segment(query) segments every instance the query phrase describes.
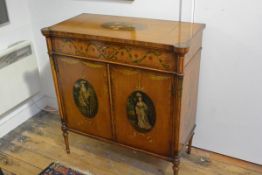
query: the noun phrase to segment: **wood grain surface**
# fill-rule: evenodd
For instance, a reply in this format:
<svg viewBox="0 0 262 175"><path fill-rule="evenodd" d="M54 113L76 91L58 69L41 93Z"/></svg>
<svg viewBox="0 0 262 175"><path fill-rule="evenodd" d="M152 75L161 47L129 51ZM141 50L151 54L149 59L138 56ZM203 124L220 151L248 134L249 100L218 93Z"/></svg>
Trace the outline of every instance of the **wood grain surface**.
<svg viewBox="0 0 262 175"><path fill-rule="evenodd" d="M109 144L75 134L71 134L70 140L71 144L71 154L65 154L64 145L60 130L60 121L59 116L43 112L29 120L4 137L0 139L0 167L9 175L36 175L53 161L59 161L71 167L85 171L89 171L95 175L172 175L172 164L162 160L151 157L141 153L132 152L121 147ZM262 175L262 166L253 164L214 153L193 148L192 155L183 154L180 172L181 175Z"/></svg>

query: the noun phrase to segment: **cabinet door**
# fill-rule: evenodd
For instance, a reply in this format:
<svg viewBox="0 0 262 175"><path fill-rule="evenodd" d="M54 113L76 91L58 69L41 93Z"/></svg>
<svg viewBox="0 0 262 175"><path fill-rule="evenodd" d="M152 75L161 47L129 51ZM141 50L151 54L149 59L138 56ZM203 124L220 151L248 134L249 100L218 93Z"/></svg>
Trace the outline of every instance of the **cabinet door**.
<svg viewBox="0 0 262 175"><path fill-rule="evenodd" d="M98 136L106 138L112 138L109 102L108 88L108 84L107 71L106 64L94 63L86 61L82 61L71 58L63 57L57 57L56 60L58 66L59 78L59 83L62 91L63 101L66 118L66 122L69 128L84 133Z"/></svg>
<svg viewBox="0 0 262 175"><path fill-rule="evenodd" d="M134 69L122 68L118 66L115 66L110 68L112 85L113 109L114 107L115 124L117 141L123 144L165 156L169 155L171 147L172 129L172 123L171 121L173 97L171 92L172 88L172 75L156 73Z"/></svg>

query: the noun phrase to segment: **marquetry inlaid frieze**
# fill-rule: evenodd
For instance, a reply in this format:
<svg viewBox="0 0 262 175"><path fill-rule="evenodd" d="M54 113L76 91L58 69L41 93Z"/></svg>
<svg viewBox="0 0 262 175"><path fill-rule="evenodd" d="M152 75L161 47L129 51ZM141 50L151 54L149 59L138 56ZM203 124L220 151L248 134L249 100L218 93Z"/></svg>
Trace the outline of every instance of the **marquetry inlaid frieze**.
<svg viewBox="0 0 262 175"><path fill-rule="evenodd" d="M168 70L170 71L175 70L175 60L173 54L170 52L154 49L147 49L138 47L122 45L107 43L103 42L86 40L62 38L53 39L55 53L59 53L78 56L93 58L116 62L120 62L125 64L129 64L143 66L147 66L151 68L159 69L164 70Z"/></svg>

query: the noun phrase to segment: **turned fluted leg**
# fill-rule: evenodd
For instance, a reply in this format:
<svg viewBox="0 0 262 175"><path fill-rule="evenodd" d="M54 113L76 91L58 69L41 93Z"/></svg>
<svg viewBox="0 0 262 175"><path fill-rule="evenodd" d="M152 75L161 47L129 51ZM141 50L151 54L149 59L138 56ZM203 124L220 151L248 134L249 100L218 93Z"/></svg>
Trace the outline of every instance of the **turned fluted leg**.
<svg viewBox="0 0 262 175"><path fill-rule="evenodd" d="M192 143L194 135L194 133L193 133L189 141L188 146L187 153L190 154L191 154Z"/></svg>
<svg viewBox="0 0 262 175"><path fill-rule="evenodd" d="M65 144L66 148L66 151L69 155L70 151L68 137L68 132L67 128L63 123L62 128L62 130Z"/></svg>
<svg viewBox="0 0 262 175"><path fill-rule="evenodd" d="M179 157L176 157L173 163L173 171L174 175L178 175L179 171L180 159Z"/></svg>

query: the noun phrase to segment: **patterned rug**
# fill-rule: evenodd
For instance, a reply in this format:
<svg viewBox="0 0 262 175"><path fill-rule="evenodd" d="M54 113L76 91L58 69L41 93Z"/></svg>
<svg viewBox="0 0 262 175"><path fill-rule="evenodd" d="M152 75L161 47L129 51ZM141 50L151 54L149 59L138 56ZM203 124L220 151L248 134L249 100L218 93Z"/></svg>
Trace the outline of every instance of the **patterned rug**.
<svg viewBox="0 0 262 175"><path fill-rule="evenodd" d="M55 163L51 163L46 169L42 171L39 175L93 175L90 173L84 173L77 170L71 169L73 168L68 168L68 167L57 162L53 162Z"/></svg>
<svg viewBox="0 0 262 175"><path fill-rule="evenodd" d="M15 175L15 174L8 171L4 169L3 168L2 170L0 166L1 171L0 170L0 175L11 175ZM3 174L1 174L1 173L2 173Z"/></svg>

